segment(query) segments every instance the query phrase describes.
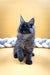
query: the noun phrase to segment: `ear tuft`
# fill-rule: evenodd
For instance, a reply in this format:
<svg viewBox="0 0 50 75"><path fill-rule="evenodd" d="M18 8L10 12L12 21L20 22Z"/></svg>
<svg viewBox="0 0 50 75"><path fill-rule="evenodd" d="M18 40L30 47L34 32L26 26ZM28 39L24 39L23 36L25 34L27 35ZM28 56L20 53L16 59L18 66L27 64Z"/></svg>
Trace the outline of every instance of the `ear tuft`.
<svg viewBox="0 0 50 75"><path fill-rule="evenodd" d="M25 21L24 20L20 14L20 22L21 24Z"/></svg>

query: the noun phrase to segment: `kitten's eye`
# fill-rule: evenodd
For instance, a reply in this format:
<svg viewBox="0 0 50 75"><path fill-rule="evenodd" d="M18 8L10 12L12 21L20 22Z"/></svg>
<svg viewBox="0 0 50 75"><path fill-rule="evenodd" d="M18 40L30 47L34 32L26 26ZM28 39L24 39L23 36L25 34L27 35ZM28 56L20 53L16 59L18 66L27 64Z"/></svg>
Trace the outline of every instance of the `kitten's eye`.
<svg viewBox="0 0 50 75"><path fill-rule="evenodd" d="M22 27L26 28L28 26L25 25Z"/></svg>
<svg viewBox="0 0 50 75"><path fill-rule="evenodd" d="M24 24L22 27L25 28Z"/></svg>

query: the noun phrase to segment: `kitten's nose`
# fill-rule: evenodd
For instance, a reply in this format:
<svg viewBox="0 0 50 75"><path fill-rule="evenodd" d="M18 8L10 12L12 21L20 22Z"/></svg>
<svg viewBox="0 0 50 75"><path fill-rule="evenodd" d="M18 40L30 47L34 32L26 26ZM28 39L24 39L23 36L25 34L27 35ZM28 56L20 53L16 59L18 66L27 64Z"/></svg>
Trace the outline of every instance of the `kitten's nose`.
<svg viewBox="0 0 50 75"><path fill-rule="evenodd" d="M22 32L25 33L25 31Z"/></svg>

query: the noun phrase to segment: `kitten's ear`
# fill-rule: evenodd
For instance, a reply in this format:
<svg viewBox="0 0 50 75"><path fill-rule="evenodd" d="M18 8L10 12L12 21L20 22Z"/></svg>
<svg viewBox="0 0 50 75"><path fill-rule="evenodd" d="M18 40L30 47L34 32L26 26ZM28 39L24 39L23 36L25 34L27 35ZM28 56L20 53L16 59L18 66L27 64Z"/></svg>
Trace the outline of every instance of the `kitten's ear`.
<svg viewBox="0 0 50 75"><path fill-rule="evenodd" d="M24 21L25 20L21 17L23 16L20 16L20 23L21 25Z"/></svg>
<svg viewBox="0 0 50 75"><path fill-rule="evenodd" d="M33 26L34 24L34 18L32 18L29 22L28 21L29 25Z"/></svg>

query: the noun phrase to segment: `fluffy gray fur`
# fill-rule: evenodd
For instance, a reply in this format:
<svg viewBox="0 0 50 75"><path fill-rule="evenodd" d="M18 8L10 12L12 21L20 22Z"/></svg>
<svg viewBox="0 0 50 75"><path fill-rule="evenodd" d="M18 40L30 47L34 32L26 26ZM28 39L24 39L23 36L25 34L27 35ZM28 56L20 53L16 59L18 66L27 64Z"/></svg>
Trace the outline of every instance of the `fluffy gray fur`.
<svg viewBox="0 0 50 75"><path fill-rule="evenodd" d="M26 64L32 64L32 59L31 61L32 53L34 48L34 44L35 34L34 22L34 18L32 18L29 22L25 22L23 18L22 17L21 15L20 18L20 25L18 29L18 34L16 43L14 49L14 57L17 58L17 56L20 62L23 61L25 55L26 57Z"/></svg>

